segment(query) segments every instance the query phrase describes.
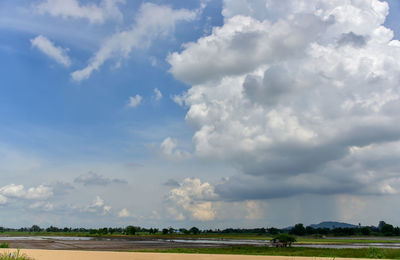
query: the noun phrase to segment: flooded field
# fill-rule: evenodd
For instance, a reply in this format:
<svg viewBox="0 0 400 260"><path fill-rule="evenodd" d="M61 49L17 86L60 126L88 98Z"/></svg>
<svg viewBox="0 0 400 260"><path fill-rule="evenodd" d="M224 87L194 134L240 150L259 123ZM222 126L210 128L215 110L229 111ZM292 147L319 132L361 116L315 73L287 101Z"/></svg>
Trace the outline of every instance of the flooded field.
<svg viewBox="0 0 400 260"><path fill-rule="evenodd" d="M321 244L317 243L297 244L291 245L294 247L300 247L321 248L338 248L336 249L345 248L367 248L371 247L382 248L387 248L400 249L400 242L398 243L362 243L340 244L325 244L327 243ZM204 239L190 240L177 239L169 241L184 243L202 244L229 245L244 245L265 246L269 246L270 242L267 240L225 240L227 239L220 240Z"/></svg>
<svg viewBox="0 0 400 260"><path fill-rule="evenodd" d="M17 237L0 237L0 241L9 243L11 247L15 248L34 249L55 249L78 250L128 250L151 249L191 248L229 247L235 245L243 245L266 246L270 245L269 240L244 240L222 239L168 239L136 238L103 238L81 237L23 236ZM399 243L352 243L348 244L320 243L294 244L293 247L328 248L367 248L371 247L382 248L389 248L400 249L400 240Z"/></svg>

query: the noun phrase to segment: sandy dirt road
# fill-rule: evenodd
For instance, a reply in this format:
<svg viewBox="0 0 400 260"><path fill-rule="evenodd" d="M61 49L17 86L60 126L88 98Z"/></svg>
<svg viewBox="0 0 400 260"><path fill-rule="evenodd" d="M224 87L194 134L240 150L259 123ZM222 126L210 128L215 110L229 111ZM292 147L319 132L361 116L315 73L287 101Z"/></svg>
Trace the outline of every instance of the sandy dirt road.
<svg viewBox="0 0 400 260"><path fill-rule="evenodd" d="M221 255L199 254L185 254L153 253L122 252L79 251L65 250L51 250L29 249L23 249L20 251L37 260L115 260L188 260L320 260L332 260L332 258L301 257L273 256L255 256L233 255ZM362 259L340 258L335 258L335 260L360 260ZM16 249L2 249L0 252L12 252Z"/></svg>

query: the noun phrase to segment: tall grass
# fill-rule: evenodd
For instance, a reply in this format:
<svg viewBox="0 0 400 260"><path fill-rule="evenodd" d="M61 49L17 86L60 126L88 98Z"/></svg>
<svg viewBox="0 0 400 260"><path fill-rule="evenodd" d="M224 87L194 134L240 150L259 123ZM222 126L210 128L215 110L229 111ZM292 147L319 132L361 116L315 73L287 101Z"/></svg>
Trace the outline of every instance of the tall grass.
<svg viewBox="0 0 400 260"><path fill-rule="evenodd" d="M27 256L26 254L20 253L20 252L19 248L16 252L6 252L0 253L0 260L35 260L32 258Z"/></svg>

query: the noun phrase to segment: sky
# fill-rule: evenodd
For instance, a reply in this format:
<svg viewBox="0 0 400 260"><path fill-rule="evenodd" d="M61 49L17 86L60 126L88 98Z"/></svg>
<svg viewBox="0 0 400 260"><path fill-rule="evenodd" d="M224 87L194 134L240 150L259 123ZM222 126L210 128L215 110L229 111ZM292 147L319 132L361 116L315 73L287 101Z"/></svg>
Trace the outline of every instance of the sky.
<svg viewBox="0 0 400 260"><path fill-rule="evenodd" d="M380 220L399 226L400 156L400 88L400 5L398 1L358 0L195 0L191 1L63 0L3 0L0 6L0 226L19 227L31 225L69 227L121 227L129 225L148 227L182 227L217 228L284 227L297 223L312 224L330 220L366 225L377 225Z"/></svg>

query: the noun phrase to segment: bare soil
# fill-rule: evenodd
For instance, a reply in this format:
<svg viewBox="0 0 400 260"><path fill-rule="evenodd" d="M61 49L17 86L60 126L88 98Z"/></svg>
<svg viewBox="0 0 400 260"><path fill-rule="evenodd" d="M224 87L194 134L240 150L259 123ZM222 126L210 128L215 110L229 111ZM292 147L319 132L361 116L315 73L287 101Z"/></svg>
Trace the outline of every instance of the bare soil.
<svg viewBox="0 0 400 260"><path fill-rule="evenodd" d="M13 240L11 236L9 240L3 240L0 242L5 242L9 244L10 248L33 249L63 250L82 250L105 251L121 251L145 249L160 249L183 248L224 247L229 245L221 245L202 243L187 243L164 240L152 239L134 239L136 238L128 239L119 239L115 238L94 240L61 240L57 239L29 240Z"/></svg>

